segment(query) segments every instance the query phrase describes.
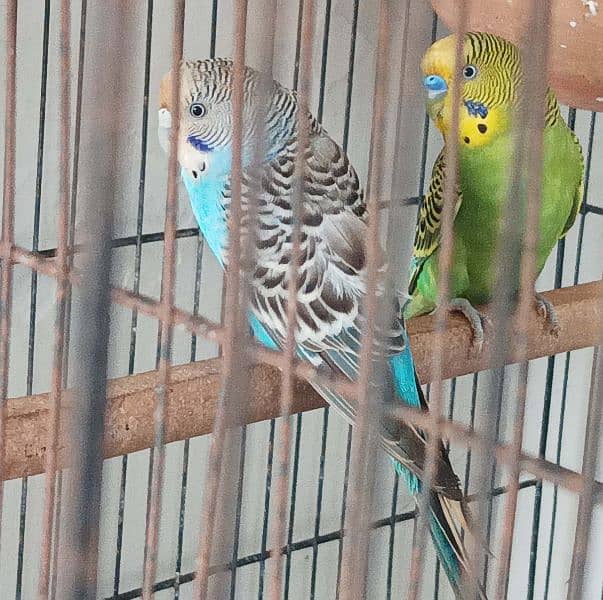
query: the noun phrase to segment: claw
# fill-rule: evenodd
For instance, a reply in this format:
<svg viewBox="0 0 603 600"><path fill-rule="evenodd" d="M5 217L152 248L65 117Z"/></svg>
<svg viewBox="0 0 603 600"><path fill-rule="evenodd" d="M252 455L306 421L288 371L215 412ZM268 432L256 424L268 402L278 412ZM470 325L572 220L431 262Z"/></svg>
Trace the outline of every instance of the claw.
<svg viewBox="0 0 603 600"><path fill-rule="evenodd" d="M549 332L556 337L560 334L560 324L553 305L545 298L536 292L535 297L536 310L541 317L546 320Z"/></svg>
<svg viewBox="0 0 603 600"><path fill-rule="evenodd" d="M468 321L472 329L472 351L479 355L482 351L485 338L485 331L491 330L492 324L490 318L481 314L466 298L452 298L449 303L447 309L450 312L460 312Z"/></svg>

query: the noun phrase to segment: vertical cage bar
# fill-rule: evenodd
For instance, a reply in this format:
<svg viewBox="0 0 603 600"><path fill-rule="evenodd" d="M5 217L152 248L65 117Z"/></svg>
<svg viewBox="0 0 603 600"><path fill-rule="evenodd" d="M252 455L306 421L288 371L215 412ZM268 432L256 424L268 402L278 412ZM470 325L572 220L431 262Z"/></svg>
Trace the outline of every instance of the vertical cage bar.
<svg viewBox="0 0 603 600"><path fill-rule="evenodd" d="M405 142L410 138L408 128L410 123L407 112L407 99L410 93L407 78L409 63L409 49L411 13L411 0L406 0L399 12L403 22L400 34L401 39L400 58L398 64L400 79L397 92L398 110L396 116L395 150L391 183L391 190L403 190L410 175L411 163L407 146ZM387 279L383 295L389 298L398 298L401 280L406 272L410 259L410 247L407 242L413 239L415 227L412 219L404 218L400 211L408 210L405 204L389 198L387 210L387 234L384 249L387 262ZM386 588L386 599L391 599L394 568L394 558L396 527L396 516L400 477L396 469L394 473L394 483L392 493L390 516L389 547L387 563ZM424 122L422 144L422 168L424 165L427 143L428 120ZM399 315L389 314L386 322L382 316L380 324L382 327ZM420 187L422 187L422 178L420 174ZM381 199L385 205L385 199Z"/></svg>
<svg viewBox="0 0 603 600"><path fill-rule="evenodd" d="M294 444L293 462L292 485L288 523L287 544L284 580L284 600L289 600L290 583L290 579L292 563L292 545L294 530L295 516L297 497L297 485L298 481L301 452L301 444L303 420L303 413L298 413L296 420L295 445ZM294 64L292 87L297 91L299 76L299 66L301 47L301 37L303 13L303 6L304 0L298 0L298 4L296 34L296 42Z"/></svg>
<svg viewBox="0 0 603 600"><path fill-rule="evenodd" d="M540 100L537 110L517 110L515 114L514 143L514 155L509 177L505 204L501 218L501 230L497 244L496 276L493 299L493 318L495 329L491 369L488 373L488 393L484 403L486 419L483 433L486 444L477 471L476 484L477 490L477 523L481 530L490 529L492 509L492 488L495 484L496 463L494 454L488 450L499 442L498 420L493 418L494 408L500 413L499 399L503 397L505 374L505 359L511 337L513 317L524 309L519 305L520 297L514 292L522 282L522 254L525 235L537 235L537 231L526 232L526 219L530 213L537 226L538 192L536 188L536 207L529 207L528 202L532 195L528 187L528 166L536 165L538 150L542 142L545 102L540 96L545 88L543 84L544 76L539 76L525 77L519 92L520 106L532 106ZM532 0L527 10L530 35L534 37L535 61L543 58L545 50L543 45L547 40L546 14L546 3ZM476 542L469 548L473 572L480 571L480 563L484 563L484 579L489 562L486 550ZM503 564L499 569L496 593L505 587L507 565ZM527 368L520 368L519 396L525 392L523 383L527 377ZM521 424L517 424L514 434L514 444L521 444L520 433ZM512 537L502 542L508 546L503 552L510 552ZM516 407L521 416L523 403L521 397ZM474 593L474 585L464 587L467 593ZM529 57L524 57L528 68L532 67ZM516 470L516 466L511 471L511 477L515 478ZM520 292L525 298L528 292L526 288ZM511 513L511 506L507 505L507 514ZM515 503L512 491L510 502ZM508 559L503 556L503 563L508 563ZM529 154L534 147L536 152Z"/></svg>
<svg viewBox="0 0 603 600"><path fill-rule="evenodd" d="M146 177L146 166L150 76L150 64L151 58L154 0L147 0L144 76L142 106L141 145L141 153L138 186L138 199L135 246L133 293L139 295L140 287L140 277L142 261L142 234L143 230ZM124 520L126 487L128 468L128 454L122 456L118 506L118 520L116 536L116 549L113 587L114 595L118 595L120 586ZM131 315L130 332L128 374L134 374L135 364L138 323L138 310L133 310Z"/></svg>
<svg viewBox="0 0 603 600"><path fill-rule="evenodd" d="M85 178L90 190L78 230L83 242L81 287L79 293L77 328L74 338L74 351L78 358L78 367L75 377L75 401L69 438L72 443L70 450L73 461L73 479L70 483L67 519L64 570L65 599L95 598L97 589L97 568L104 431L106 397L110 298L111 240L113 221L113 203L117 187L116 174L117 148L120 142L119 110L121 98L120 86L126 84L124 40L128 39L127 20L122 2L109 2L95 13L96 28L89 54L95 65L95 76L88 79L90 97L96 98L95 118L91 123L90 139L94 141L86 146L86 161L81 166L80 179Z"/></svg>
<svg viewBox="0 0 603 600"><path fill-rule="evenodd" d="M264 505L260 557L258 589L258 598L265 598L266 560L273 556L273 568L268 577L268 592L270 596L274 578L279 572L280 553L275 554L267 549L269 534L274 538L283 538L279 533L279 527L285 527L286 515L283 516L283 523L276 523L274 518L270 521L272 493L275 489L276 513L280 510L283 492L285 504L288 490L288 466L281 466L273 477L275 442L277 423L276 419L270 419L270 425L264 496ZM258 107L253 117L254 122L252 126L256 134L251 142L254 165L264 165L268 151L267 125L268 107L272 105L273 83L273 69L275 45L275 19L270 19L264 26L264 30L258 33L263 43L260 53L263 60L261 65L254 95ZM255 265L259 237L258 222L261 188L260 178L263 174L260 168L258 172L246 171L252 185L248 185L246 200L246 218L247 228L241 255L246 257L246 264ZM236 597L235 589L242 508L243 481L245 464L246 426L242 427L239 462L239 478L236 493L235 526L232 555L230 600ZM271 15L277 15L277 0L269 0L262 5L262 10ZM281 439L279 443L287 444L290 437L290 425L287 421L283 426L285 439ZM243 298L250 292L250 275L245 271ZM286 421L286 407L282 414ZM277 461L281 458L278 453Z"/></svg>
<svg viewBox="0 0 603 600"><path fill-rule="evenodd" d="M0 475L4 461L6 440L5 435L6 402L8 389L10 338L12 298L13 270L11 256L14 240L14 215L16 159L16 54L17 32L17 0L7 0L5 17L6 55L5 128L2 230L0 242L1 272L0 295ZM1 531L4 492L4 477L0 477L0 535Z"/></svg>
<svg viewBox="0 0 603 600"><path fill-rule="evenodd" d="M497 386L492 388L492 403L493 409L489 416L491 423L489 422L490 431L494 437L491 439L492 443L499 443L500 438L504 396L504 387L508 380L506 370L502 369L496 374L499 378L497 381ZM488 481L483 487L479 485L478 490L489 490L483 492L485 505L485 547L490 549L494 526L493 520L494 514L494 507L492 490L495 489L498 471L496 460L489 465L491 471L483 476ZM483 582L485 588L488 583L490 560L490 555L485 553L482 572ZM487 452L485 444L479 449L482 453ZM478 469L480 464L478 461Z"/></svg>
<svg viewBox="0 0 603 600"><path fill-rule="evenodd" d="M180 596L180 583L182 564L182 558L184 546L184 529L188 480L188 475L190 447L190 439L185 439L183 447L180 501L178 536L176 556L174 590L174 600L178 600ZM199 231L196 237L197 241L193 309L193 315L197 315L199 311L199 303L201 284L202 264L204 249L204 241ZM210 45L210 58L214 58L216 44L218 0L213 0L211 12ZM190 356L191 363L197 359L197 337L194 333L191 337ZM237 572L233 568L232 574L233 580ZM241 480L243 471L239 473ZM235 588L233 582L230 589ZM236 545L234 551L237 552ZM242 453L245 451L243 446Z"/></svg>
<svg viewBox="0 0 603 600"><path fill-rule="evenodd" d="M270 498L271 500L274 459L276 423L276 419L271 419L268 440L268 452L264 490L264 500L263 515L262 532L260 548L260 557L258 587L258 599L261 600L264 596L264 589L266 570L266 561L269 556L267 549L270 518ZM274 568L273 572L269 574L270 579L274 578ZM277 562L279 558L277 554L274 558ZM274 518L271 525L274 529ZM231 594L234 592L231 587Z"/></svg>
<svg viewBox="0 0 603 600"><path fill-rule="evenodd" d="M152 599L157 565L157 559L165 462L165 408L170 381L170 371L172 355L173 320L175 273L177 203L178 199L178 173L177 150L180 110L180 62L182 58L185 8L185 0L174 0L174 19L172 45L172 83L171 96L174 100L172 107L173 128L168 165L168 185L165 204L164 247L160 312L160 338L158 376L158 381L155 392L153 465L147 527L145 534L145 545L143 589L143 600Z"/></svg>
<svg viewBox="0 0 603 600"><path fill-rule="evenodd" d="M344 128L342 138L342 150L347 154L349 138L351 115L351 108L354 79L354 68L356 56L356 43L358 26L359 10L359 0L354 0L353 7L349 49L348 54L348 61L344 118ZM352 444L353 429L351 425L348 426L345 459L345 464L342 491L342 496L338 545L338 554L336 588L336 600L339 600L342 588L341 583L344 549L344 529L347 511L347 498L349 486L349 480Z"/></svg>
<svg viewBox="0 0 603 600"><path fill-rule="evenodd" d="M323 418L320 455L319 468L317 486L316 508L314 528L314 542L312 550L312 565L310 587L310 592L311 598L314 598L316 593L316 580L318 565L318 559L319 549L318 538L320 531L323 498L324 478L329 420L329 407L323 408ZM326 78L328 59L329 40L331 33L331 12L332 4L331 0L326 0L325 5L320 78L319 95L317 114L318 123L322 123L324 109Z"/></svg>
<svg viewBox="0 0 603 600"><path fill-rule="evenodd" d="M83 0L81 4L78 57L75 117L73 147L73 156L70 197L68 250L69 270L73 267L74 257L72 250L75 245L75 232L81 135L85 50L86 42L87 0ZM58 578L58 564L60 553L60 532L62 511L63 471L58 471L57 476L53 539L55 543L53 545L50 590L50 599L55 600ZM65 321L65 346L63 352L64 361L63 372L63 386L67 386L68 376L68 364L71 330L72 296L72 287L68 285Z"/></svg>
<svg viewBox="0 0 603 600"><path fill-rule="evenodd" d="M379 4L376 62L366 198L368 224L365 243L366 278L363 305L364 328L362 336L358 374L356 383L357 401L352 459L353 470L351 503L349 515L349 540L342 567L343 597L347 600L359 600L365 597L369 562L369 535L372 504L376 455L378 448L379 431L376 412L382 407L383 390L380 382L384 364L384 358L380 349L379 331L386 317L383 313L389 312L379 300L377 293L380 281L379 268L382 257L379 239L380 212L379 205L383 191L385 146L384 141L386 136L385 121L386 96L389 82L390 38L393 4L387 0L382 0Z"/></svg>
<svg viewBox="0 0 603 600"><path fill-rule="evenodd" d="M184 545L186 502L188 487L188 477L190 446L190 439L186 439L183 444L179 515L178 522L178 534L176 556L174 582L174 600L178 600L180 596L180 583ZM199 304L201 277L201 272L204 244L203 239L198 235L196 239L196 254L195 281L193 297L193 315L199 314ZM193 362L197 359L197 337L194 333L191 337L190 354L190 361Z"/></svg>
<svg viewBox="0 0 603 600"><path fill-rule="evenodd" d="M69 261L68 251L70 178L71 60L71 3L67 0L62 0L60 7L60 104L59 112L60 134L59 214L57 233L58 242L57 253L58 276L56 283L56 305L52 377L51 381L48 440L46 448L45 487L40 564L40 574L38 584L38 597L42 600L48 597L50 579L51 553L53 538L53 519L55 511L56 477L58 462L58 445L60 433L60 416L62 392L64 379L63 375L65 340L65 320L69 289L68 279Z"/></svg>
<svg viewBox="0 0 603 600"><path fill-rule="evenodd" d="M595 481L600 444L601 423L603 411L603 353L600 345L595 350L593 358L591 387L587 417L582 473L584 478L584 489L580 495L568 593L567 600L581 600L583 596L584 576L593 511L595 504Z"/></svg>
<svg viewBox="0 0 603 600"><path fill-rule="evenodd" d="M40 94L38 133L38 142L36 166L36 180L33 224L32 251L37 251L39 246L42 185L44 157L44 147L46 116L46 107L50 18L50 0L45 0L42 43ZM28 344L26 388L26 394L31 396L33 389L36 330L36 321L38 282L38 274L36 270L32 270L30 284L30 300ZM24 477L21 483L21 492L19 542L16 579L15 600L21 600L22 594L23 576L25 553L25 535L27 522L28 478Z"/></svg>
<svg viewBox="0 0 603 600"><path fill-rule="evenodd" d="M438 456L440 444L439 425L443 410L444 394L442 378L443 352L442 336L438 336L433 355L430 379L433 383L430 389L429 412L433 428L427 439L426 452L421 490L418 505L418 513L417 529L413 538L408 597L412 600L416 600L420 595L426 541L429 522L432 483L436 474ZM457 202L459 153L458 144L452 143L445 146L446 158L446 174L443 193L443 205L441 217L441 236L438 257L438 289L436 305L443 308L437 312L436 329L440 334L445 330L448 317L447 306L450 300L452 255L454 249L453 224ZM452 100L452 113L450 139L454 140L458 139L464 40L468 22L468 11L467 0L462 0L458 6L455 27L456 40L454 65L455 73L450 91Z"/></svg>
<svg viewBox="0 0 603 600"><path fill-rule="evenodd" d="M403 107L406 88L404 77L406 64L406 58L403 54L401 69L402 78L400 84L399 96L400 108L397 118L397 153L395 161L393 180L393 190L404 185L408 161L402 154L403 142L405 135L405 128L407 124L407 114ZM422 196L424 192L430 124L429 116L425 110L422 137L418 195ZM391 574L393 563L395 528L394 520L396 509L396 503L399 477L396 472L394 495L392 499L392 520L390 538L390 552L388 560L388 577L391 581ZM431 34L431 44L436 40L438 19L437 14L433 11ZM437 598L439 586L439 558L436 564L434 598ZM417 525L417 519L413 518L412 546L416 545ZM410 1L408 5L406 19L410 19ZM427 386L427 398L429 401L430 386ZM388 583L388 600L392 594ZM414 229L407 234L412 239ZM408 23L407 21L405 36L408 35ZM405 272L405 266L401 266L401 273ZM408 566L412 572L411 565Z"/></svg>
<svg viewBox="0 0 603 600"><path fill-rule="evenodd" d="M272 104L273 84L273 69L275 45L275 19L269 19L256 35L261 39L260 54L262 62L258 75L254 95L257 108L254 112L252 128L257 134L250 141L253 165L264 165L269 151L267 120L269 108ZM268 451L264 492L264 504L257 597L264 598L266 574L266 559L273 556L277 563L280 559L280 554L275 555L267 550L269 535L279 538L278 528L281 524L276 524L274 519L270 522L271 494L275 491L278 512L281 495L288 492L288 468L278 469L273 481L274 454L275 449L276 419L271 419L268 442ZM258 220L263 171L253 169L246 172L251 184L247 186L246 207L246 218L247 228L241 255L246 257L246 263L254 266L256 262L256 253L259 241ZM236 577L242 506L243 483L245 463L246 429L245 424L242 429L239 460L239 479L236 493L235 526L232 555L230 600L236 597ZM261 4L261 10L270 15L277 15L277 0L268 0ZM250 292L250 274L245 272L243 298ZM277 564L269 575L268 581L270 594L274 571L279 569ZM284 426L284 436L288 439L290 435L290 426L287 422ZM282 415L286 419L285 410Z"/></svg>
<svg viewBox="0 0 603 600"><path fill-rule="evenodd" d="M533 304L536 269L536 255L539 233L543 151L543 141L548 73L550 7L547 2L536 0L531 6L528 23L530 34L530 51L522 50L524 77L523 93L525 97L525 106L532 107L524 123L525 165L522 186L525 190L526 216L520 271L520 284L518 304L516 311L517 331L516 343L520 354L525 357L528 342L526 333ZM503 510L503 520L504 526L494 587L495 598L502 600L507 596L508 581L519 487L520 457L522 447L529 362L524 358L520 364L514 420L514 428L511 446L514 459L508 471L509 482Z"/></svg>
<svg viewBox="0 0 603 600"><path fill-rule="evenodd" d="M236 492L235 514L234 518L235 522L230 568L231 572L230 600L235 600L236 596L236 587L237 565L240 536L240 529L242 514L243 489L246 452L247 430L244 425L241 429L241 435L239 453L239 468Z"/></svg>
<svg viewBox="0 0 603 600"><path fill-rule="evenodd" d="M224 521L225 506L218 507L219 494L229 474L224 467L225 459L233 448L234 431L240 420L241 396L246 375L244 366L245 346L247 342L247 328L243 323L242 304L243 288L241 279L241 255L242 243L241 236L243 212L242 201L242 173L243 112L245 69L245 52L247 9L247 0L242 0L234 6L234 40L232 86L232 144L231 199L228 229L228 253L224 317L225 333L222 344L223 358L223 378L222 389L216 412L208 463L208 469L204 491L201 527L197 558L197 567L193 595L195 599L204 600L208 597L211 556L215 536L222 533L226 525ZM172 139L174 152L177 147Z"/></svg>
<svg viewBox="0 0 603 600"><path fill-rule="evenodd" d="M299 8L302 12L297 109L297 146L295 158L292 203L291 255L288 267L288 288L286 316L287 320L287 333L283 350L285 362L281 379L281 397L280 401L283 415L280 428L274 516L272 529L275 548L280 549L284 540L285 532L291 440L291 411L295 379L293 362L296 355L298 273L301 256L301 219L303 214L306 150L309 144L310 122L308 118L314 27L314 0L305 0ZM282 558L277 549L273 557L273 568L269 582L268 595L269 600L279 600L282 588Z"/></svg>

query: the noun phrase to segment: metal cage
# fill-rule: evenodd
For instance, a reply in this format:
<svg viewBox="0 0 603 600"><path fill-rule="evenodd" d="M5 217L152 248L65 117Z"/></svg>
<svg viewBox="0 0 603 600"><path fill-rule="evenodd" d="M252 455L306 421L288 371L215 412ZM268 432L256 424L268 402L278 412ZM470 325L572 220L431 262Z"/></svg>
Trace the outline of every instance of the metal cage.
<svg viewBox="0 0 603 600"><path fill-rule="evenodd" d="M2 137L4 149L0 308L0 465L0 598L8 598L288 598L453 598L410 496L376 446L367 397L372 369L369 349L359 385L332 382L358 398L360 419L355 434L305 382L322 375L295 358L291 343L282 355L255 346L241 320L239 268L232 268L224 278L204 244L178 182L177 158L165 159L155 138L159 78L182 57L228 56L262 69L292 88L347 151L367 188L372 237L366 242L370 265L381 240L404 275L412 241L417 201L441 143L427 119L417 85L418 61L429 44L446 31L427 3L360 0L221 0L158 2L1 0L6 70ZM493 553L478 564L484 583L496 598L603 598L600 435L603 374L599 349L602 331L601 245L603 132L598 114L566 107L564 114L582 142L586 161L585 200L576 224L549 260L537 287L549 290L563 328L557 339L547 335L519 301L519 329L515 336L496 334L483 356L469 354L469 328L460 318L420 317L408 325L420 377L428 386L432 413L400 409L399 416L447 439L453 463L473 501ZM544 65L549 3L533 0L527 9L535 20L533 68ZM458 2L458 30L465 32L470 1ZM545 81L541 74L525 90L536 98ZM498 299L491 310L511 318L510 307ZM529 168L538 141L524 140ZM376 320L377 299L368 297Z"/></svg>

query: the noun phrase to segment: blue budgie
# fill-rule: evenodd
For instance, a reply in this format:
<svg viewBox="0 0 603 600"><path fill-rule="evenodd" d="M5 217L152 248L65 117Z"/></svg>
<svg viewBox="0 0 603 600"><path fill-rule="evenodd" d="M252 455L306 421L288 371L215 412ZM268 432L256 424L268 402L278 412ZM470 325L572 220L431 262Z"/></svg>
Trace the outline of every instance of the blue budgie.
<svg viewBox="0 0 603 600"><path fill-rule="evenodd" d="M308 112L309 146L304 156L303 205L300 209L301 263L298 270L296 340L297 354L301 359L354 380L358 374L361 332L363 325L362 302L365 291L367 214L359 178L342 149ZM253 199L257 222L255 267L251 274L248 321L256 339L270 349L280 349L285 345L287 325L288 270L292 248L292 202L294 198L294 171L297 136L298 103L296 93L272 81L268 99L259 91L263 81L258 73L246 67L244 83L242 209ZM181 63L181 99L178 150L181 173L199 228L222 267L227 265L228 217L231 198L232 106L233 65L229 59L213 59ZM469 566L461 532L468 527L469 515L459 483L441 443L431 497L430 529L435 546L455 593L459 594L461 578L467 577ZM403 323L397 317L387 337L389 376L386 401L401 402L427 410L427 405L418 382ZM382 443L414 495L419 492L426 447L425 436L415 427L383 419ZM170 103L171 79L169 74L163 79L159 117L159 133L162 146L167 150L171 122ZM356 410L345 397L325 386L316 384L317 391L352 424ZM261 129L265 134L266 158L259 164L254 159L255 137ZM258 115L266 120L263 128L257 127Z"/></svg>

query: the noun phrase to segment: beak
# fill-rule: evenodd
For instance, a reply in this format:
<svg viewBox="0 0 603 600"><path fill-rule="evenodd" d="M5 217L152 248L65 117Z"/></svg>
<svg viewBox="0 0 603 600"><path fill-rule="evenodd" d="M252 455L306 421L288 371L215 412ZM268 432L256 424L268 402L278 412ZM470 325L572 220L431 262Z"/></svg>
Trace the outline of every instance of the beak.
<svg viewBox="0 0 603 600"><path fill-rule="evenodd" d="M194 182L198 182L205 171L206 171L208 163L208 158L207 154L196 149L188 142L182 143L182 141L179 145L178 159L181 166L187 173Z"/></svg>
<svg viewBox="0 0 603 600"><path fill-rule="evenodd" d="M438 75L432 74L424 77L423 82L423 86L427 92L428 100L436 100L444 96L448 92L448 87L446 82L443 77Z"/></svg>
<svg viewBox="0 0 603 600"><path fill-rule="evenodd" d="M170 111L165 108L160 108L158 112L158 136L160 145L166 154L169 154L170 134L172 120Z"/></svg>

